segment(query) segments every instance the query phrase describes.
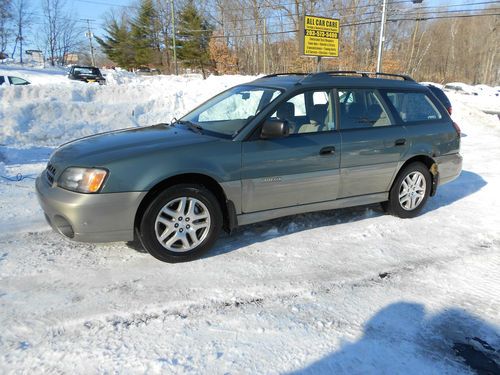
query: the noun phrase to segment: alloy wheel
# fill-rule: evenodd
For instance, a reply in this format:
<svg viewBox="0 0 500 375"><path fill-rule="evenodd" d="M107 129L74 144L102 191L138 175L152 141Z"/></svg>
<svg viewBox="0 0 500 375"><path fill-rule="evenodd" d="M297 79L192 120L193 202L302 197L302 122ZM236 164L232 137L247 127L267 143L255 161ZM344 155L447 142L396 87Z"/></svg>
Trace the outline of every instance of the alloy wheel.
<svg viewBox="0 0 500 375"><path fill-rule="evenodd" d="M165 249L175 252L186 252L192 250L202 243L208 237L211 221L211 215L205 204L193 197L179 197L168 202L158 213L155 223L155 229L156 237L159 242Z"/></svg>

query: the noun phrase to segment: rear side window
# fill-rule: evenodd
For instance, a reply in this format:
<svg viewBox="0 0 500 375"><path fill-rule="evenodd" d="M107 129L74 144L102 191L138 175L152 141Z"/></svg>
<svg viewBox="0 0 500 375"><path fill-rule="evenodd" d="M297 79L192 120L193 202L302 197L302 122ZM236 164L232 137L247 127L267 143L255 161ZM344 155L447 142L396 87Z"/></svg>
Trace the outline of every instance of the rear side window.
<svg viewBox="0 0 500 375"><path fill-rule="evenodd" d="M0 76L0 85L3 85L5 81L4 77L2 76Z"/></svg>
<svg viewBox="0 0 500 375"><path fill-rule="evenodd" d="M404 123L412 122L433 121L443 118L440 113L431 100L425 93L415 92L387 92L387 97L395 108Z"/></svg>
<svg viewBox="0 0 500 375"><path fill-rule="evenodd" d="M343 129L355 129L376 127L391 126L391 121L387 112L377 91L370 89L339 89L338 93L340 109L340 127Z"/></svg>

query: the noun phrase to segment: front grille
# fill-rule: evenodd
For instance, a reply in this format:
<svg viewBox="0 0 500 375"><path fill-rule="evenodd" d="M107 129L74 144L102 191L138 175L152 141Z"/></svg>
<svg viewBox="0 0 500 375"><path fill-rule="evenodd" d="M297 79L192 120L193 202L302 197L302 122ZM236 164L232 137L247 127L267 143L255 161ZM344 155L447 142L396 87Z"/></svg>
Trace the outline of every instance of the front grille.
<svg viewBox="0 0 500 375"><path fill-rule="evenodd" d="M49 164L48 163L46 170L46 177L50 185L52 185L54 181L54 178L56 173L56 169L53 165Z"/></svg>

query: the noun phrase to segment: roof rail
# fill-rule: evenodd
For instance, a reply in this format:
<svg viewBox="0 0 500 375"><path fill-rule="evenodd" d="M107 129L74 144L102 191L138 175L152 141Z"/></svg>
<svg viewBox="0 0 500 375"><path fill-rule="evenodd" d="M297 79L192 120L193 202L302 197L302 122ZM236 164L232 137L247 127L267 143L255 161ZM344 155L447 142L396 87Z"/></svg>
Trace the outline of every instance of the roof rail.
<svg viewBox="0 0 500 375"><path fill-rule="evenodd" d="M295 75L299 76L310 75L308 74L310 73L289 72L291 73L277 73L266 75L259 78L267 78L280 76Z"/></svg>
<svg viewBox="0 0 500 375"><path fill-rule="evenodd" d="M378 72L355 71L354 71L325 71L323 72L319 72L315 74L314 74L310 76L315 76L319 74L336 75L337 75L359 74L363 77L367 78L371 75L380 76L388 76L401 78L406 81L410 81L415 82L410 76L401 74L397 74Z"/></svg>

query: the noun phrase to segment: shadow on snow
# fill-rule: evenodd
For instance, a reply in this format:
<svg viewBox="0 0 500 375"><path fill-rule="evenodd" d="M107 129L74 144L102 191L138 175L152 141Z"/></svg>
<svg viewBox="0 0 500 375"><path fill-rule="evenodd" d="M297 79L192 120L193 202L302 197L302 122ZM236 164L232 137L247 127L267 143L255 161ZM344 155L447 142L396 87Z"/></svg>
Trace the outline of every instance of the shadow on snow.
<svg viewBox="0 0 500 375"><path fill-rule="evenodd" d="M427 315L422 304L398 302L383 308L365 323L363 335L359 340L353 343L346 343L337 351L332 353L302 369L290 373L290 375L309 374L370 374L374 373L401 374L428 374L461 373L469 374L471 370L480 375L500 375L499 357L500 337L498 329L462 309L451 308L434 315Z"/></svg>

